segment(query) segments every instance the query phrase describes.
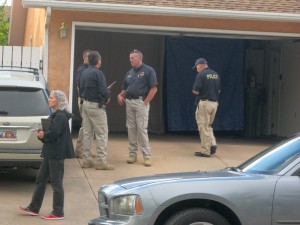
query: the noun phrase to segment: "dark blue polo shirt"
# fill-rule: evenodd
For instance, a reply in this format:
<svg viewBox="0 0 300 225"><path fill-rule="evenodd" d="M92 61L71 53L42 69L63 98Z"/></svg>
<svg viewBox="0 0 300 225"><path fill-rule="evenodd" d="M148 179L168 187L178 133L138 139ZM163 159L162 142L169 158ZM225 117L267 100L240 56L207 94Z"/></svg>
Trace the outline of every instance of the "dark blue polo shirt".
<svg viewBox="0 0 300 225"><path fill-rule="evenodd" d="M127 72L125 79L123 83L123 89L126 90L126 95L139 96L141 96L146 97L148 94L150 89L153 87L158 85L156 74L155 70L151 67L145 64L143 64L138 68L133 68Z"/></svg>
<svg viewBox="0 0 300 225"><path fill-rule="evenodd" d="M81 64L77 69L76 74L76 83L77 87L79 87L80 79L82 72L89 67L89 64L86 64L85 63Z"/></svg>
<svg viewBox="0 0 300 225"><path fill-rule="evenodd" d="M76 73L76 84L79 90L78 96L81 96L81 93L79 84L80 78L82 74L82 72L88 68L89 66L89 64L86 64L84 63L82 64L77 68Z"/></svg>
<svg viewBox="0 0 300 225"><path fill-rule="evenodd" d="M109 91L107 86L106 79L104 73L95 66L90 66L85 70L83 71L81 76L80 79L80 96L83 98L89 99L93 99L93 100L97 99L101 100L109 98Z"/></svg>
<svg viewBox="0 0 300 225"><path fill-rule="evenodd" d="M221 88L221 79L218 73L213 70L209 68L205 68L203 71L197 74L193 87L193 90L198 91L199 91L199 95L197 96L197 100L206 99L204 100L218 101Z"/></svg>

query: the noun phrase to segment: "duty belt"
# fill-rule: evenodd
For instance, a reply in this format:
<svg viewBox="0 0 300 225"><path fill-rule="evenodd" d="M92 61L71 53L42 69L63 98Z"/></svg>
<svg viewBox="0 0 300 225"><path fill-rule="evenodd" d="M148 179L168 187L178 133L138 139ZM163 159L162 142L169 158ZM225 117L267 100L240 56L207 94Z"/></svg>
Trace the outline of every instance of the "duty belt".
<svg viewBox="0 0 300 225"><path fill-rule="evenodd" d="M81 98L85 100L85 101L92 102L99 103L100 99L95 99L85 98Z"/></svg>
<svg viewBox="0 0 300 225"><path fill-rule="evenodd" d="M205 101L218 102L217 100L207 99L200 99L200 101Z"/></svg>
<svg viewBox="0 0 300 225"><path fill-rule="evenodd" d="M130 100L133 99L143 99L143 96L127 95L126 94L126 98Z"/></svg>

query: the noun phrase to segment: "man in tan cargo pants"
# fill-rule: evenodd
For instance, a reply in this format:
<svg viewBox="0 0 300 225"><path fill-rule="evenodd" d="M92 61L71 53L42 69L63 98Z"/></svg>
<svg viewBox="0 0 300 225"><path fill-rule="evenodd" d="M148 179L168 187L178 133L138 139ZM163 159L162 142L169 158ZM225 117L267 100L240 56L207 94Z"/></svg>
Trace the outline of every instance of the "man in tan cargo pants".
<svg viewBox="0 0 300 225"><path fill-rule="evenodd" d="M82 168L89 168L95 166L91 156L91 150L92 142L95 132L96 144L96 151L97 151L95 167L98 170L113 170L115 167L107 163L107 157L108 127L107 122L106 105L110 99L110 93L106 83L106 79L104 73L100 69L102 63L100 54L96 51L91 51L88 56L89 62L89 67L85 70L83 72L81 76L80 83L81 98L83 99L82 109L83 125L83 161Z"/></svg>
<svg viewBox="0 0 300 225"><path fill-rule="evenodd" d="M129 157L126 163L132 164L137 161L137 156L138 146L139 144L143 154L144 160L144 166L148 167L152 165L151 158L151 149L149 144L148 131L147 132L148 125L150 102L153 98L157 91L157 79L155 71L153 68L147 65L142 62L143 56L141 52L137 50L133 50L135 51L130 52L130 61L132 69L127 72L125 79L123 83L123 89L118 96L118 102L121 106L125 101L126 105L126 125L128 130L129 148Z"/></svg>
<svg viewBox="0 0 300 225"><path fill-rule="evenodd" d="M205 157L209 157L216 152L217 146L212 126L212 124L214 121L218 106L218 102L220 90L220 77L218 73L210 69L208 66L206 59L202 58L197 59L193 68L197 68L197 75L194 83L192 92L197 95L196 102L196 107L197 105L195 116L197 123L201 141L200 151L195 153L196 156Z"/></svg>
<svg viewBox="0 0 300 225"><path fill-rule="evenodd" d="M80 96L80 92L79 87L80 89L80 83L79 85L81 75L83 71L89 67L88 58L88 54L92 51L90 50L84 50L83 55L83 64L82 64L77 68L76 73L76 81L78 92L78 104L80 116L82 117L82 105L83 101ZM76 144L75 150L75 156L78 158L82 158L82 148L83 132L82 123L81 126L79 130L78 137Z"/></svg>

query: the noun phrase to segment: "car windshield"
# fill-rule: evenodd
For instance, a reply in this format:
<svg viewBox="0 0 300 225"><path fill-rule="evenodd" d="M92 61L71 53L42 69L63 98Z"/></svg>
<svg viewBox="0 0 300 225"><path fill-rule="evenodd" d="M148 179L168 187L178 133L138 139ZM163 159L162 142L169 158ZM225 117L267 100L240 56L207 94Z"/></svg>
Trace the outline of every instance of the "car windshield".
<svg viewBox="0 0 300 225"><path fill-rule="evenodd" d="M0 111L0 116L10 116L14 117L25 116L46 116L50 114L50 110L48 104L46 93L42 89L30 88L14 88L0 87L0 100L1 104Z"/></svg>
<svg viewBox="0 0 300 225"><path fill-rule="evenodd" d="M277 144L270 147L245 162L237 168L246 173L272 174L275 174L300 155L300 137L296 136L289 139L282 141Z"/></svg>

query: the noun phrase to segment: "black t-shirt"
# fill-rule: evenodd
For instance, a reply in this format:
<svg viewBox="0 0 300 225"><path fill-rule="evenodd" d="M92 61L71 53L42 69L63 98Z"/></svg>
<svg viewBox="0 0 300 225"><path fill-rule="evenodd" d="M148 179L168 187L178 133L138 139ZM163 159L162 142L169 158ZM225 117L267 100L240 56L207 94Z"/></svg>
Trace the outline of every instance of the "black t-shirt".
<svg viewBox="0 0 300 225"><path fill-rule="evenodd" d="M199 91L199 95L197 96L197 100L206 99L204 100L218 101L221 88L220 89L221 83L221 79L218 73L211 69L207 67L201 72L197 74L193 87L193 90L198 91Z"/></svg>

